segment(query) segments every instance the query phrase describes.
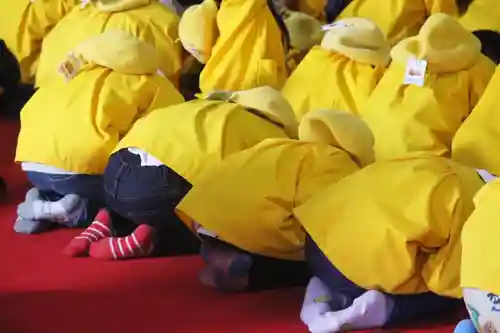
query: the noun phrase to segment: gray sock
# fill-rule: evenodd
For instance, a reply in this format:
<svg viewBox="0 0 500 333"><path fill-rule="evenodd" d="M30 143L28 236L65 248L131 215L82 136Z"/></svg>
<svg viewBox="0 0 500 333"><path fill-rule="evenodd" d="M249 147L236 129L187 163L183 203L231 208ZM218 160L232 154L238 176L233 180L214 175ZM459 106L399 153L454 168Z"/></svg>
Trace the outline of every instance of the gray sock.
<svg viewBox="0 0 500 333"><path fill-rule="evenodd" d="M14 224L13 228L15 232L19 233L30 234L34 234L42 232L46 230L50 227L51 223L46 221L39 221L30 219L26 219L18 216ZM35 188L31 188L27 193L25 197L25 202L31 203L35 201L40 199L39 191Z"/></svg>
<svg viewBox="0 0 500 333"><path fill-rule="evenodd" d="M18 233L29 234L35 234L40 233L50 228L52 223L47 221L41 221L24 219L20 217L17 217L13 227L14 231Z"/></svg>
<svg viewBox="0 0 500 333"><path fill-rule="evenodd" d="M69 194L58 201L52 202L40 199L40 198L33 200L27 200L19 205L17 211L18 216L24 219L31 220L46 220L59 223L65 223L70 222L71 225L77 215L79 216L84 207L84 202L77 194ZM80 211L80 214L76 213Z"/></svg>

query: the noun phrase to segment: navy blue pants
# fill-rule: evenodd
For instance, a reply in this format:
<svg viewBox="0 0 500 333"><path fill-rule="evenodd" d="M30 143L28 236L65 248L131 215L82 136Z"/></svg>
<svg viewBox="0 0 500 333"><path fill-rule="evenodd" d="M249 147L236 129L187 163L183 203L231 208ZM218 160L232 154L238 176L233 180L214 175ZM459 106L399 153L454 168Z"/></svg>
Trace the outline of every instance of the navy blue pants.
<svg viewBox="0 0 500 333"><path fill-rule="evenodd" d="M66 195L71 194L76 194L86 200L86 210L81 216L79 222L79 226L83 227L89 224L93 219L100 208L104 207L104 200L102 179L101 175L72 174L53 174L30 171L26 172L29 181L39 190L42 199L50 201L57 201Z"/></svg>
<svg viewBox="0 0 500 333"><path fill-rule="evenodd" d="M212 237L200 235L204 243L222 243L229 247L233 248L234 250L246 253L252 257L252 264L248 273L248 291L258 291L267 290L285 287L302 286L306 285L310 278L310 274L307 265L306 261L296 261L280 259L264 256L243 250L233 245Z"/></svg>
<svg viewBox="0 0 500 333"><path fill-rule="evenodd" d="M157 229L157 243L155 247L155 254L170 255L197 253L200 247L200 241L180 220L175 213L175 208L192 187L190 183L167 166L141 166L141 159L138 155L131 153L125 148L111 155L103 176L105 201L110 209L121 218L113 218L113 228L127 229L123 224L130 223L131 229L141 224L147 224ZM121 221L121 227L115 222Z"/></svg>
<svg viewBox="0 0 500 333"><path fill-rule="evenodd" d="M388 321L385 326L390 326L404 324L426 318L439 316L450 311L458 309L462 304L462 300L440 296L431 292L409 295L387 295L394 303L394 308ZM351 305L353 301L367 290L358 286L345 277L328 259L312 239L308 236L306 239L305 254L312 274L320 279L328 288L332 293L341 293L344 299L343 304L330 304L332 311L338 311Z"/></svg>

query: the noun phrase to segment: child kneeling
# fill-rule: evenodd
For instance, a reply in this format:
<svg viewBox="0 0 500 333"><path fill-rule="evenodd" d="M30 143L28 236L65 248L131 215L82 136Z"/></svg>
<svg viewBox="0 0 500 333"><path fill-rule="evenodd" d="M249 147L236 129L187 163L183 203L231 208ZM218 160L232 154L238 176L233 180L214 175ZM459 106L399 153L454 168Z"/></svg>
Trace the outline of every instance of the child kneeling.
<svg viewBox="0 0 500 333"><path fill-rule="evenodd" d="M183 102L183 98L166 78L157 75L158 61L155 48L121 31L110 31L102 34L79 45L59 69L68 82L55 81L39 89L21 112L21 129L18 139L16 158L27 175L34 188L28 191L25 201L19 205L14 230L21 233L38 233L56 224L72 227L89 223L105 202L103 192L102 176L109 156L118 143L119 139L126 134L136 119L157 108Z"/></svg>

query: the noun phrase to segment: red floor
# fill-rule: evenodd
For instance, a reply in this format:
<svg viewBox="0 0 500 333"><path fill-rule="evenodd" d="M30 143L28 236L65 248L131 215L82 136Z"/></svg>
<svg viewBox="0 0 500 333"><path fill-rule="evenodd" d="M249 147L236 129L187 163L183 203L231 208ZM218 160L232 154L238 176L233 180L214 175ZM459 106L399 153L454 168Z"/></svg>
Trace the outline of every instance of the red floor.
<svg viewBox="0 0 500 333"><path fill-rule="evenodd" d="M300 322L298 315L300 308L302 290L290 290L248 295L224 295L201 286L195 278L201 261L196 257L154 259L112 263L102 262L86 258L76 259L64 257L61 252L76 230L61 230L36 236L18 235L11 230L16 205L26 188L26 183L21 172L12 163L17 128L17 124L0 122L1 149L0 154L0 175L7 179L10 196L8 202L0 203L0 333L186 333L203 332L224 333L294 333L307 332ZM413 327L405 332L447 333L452 331L453 323L423 330Z"/></svg>

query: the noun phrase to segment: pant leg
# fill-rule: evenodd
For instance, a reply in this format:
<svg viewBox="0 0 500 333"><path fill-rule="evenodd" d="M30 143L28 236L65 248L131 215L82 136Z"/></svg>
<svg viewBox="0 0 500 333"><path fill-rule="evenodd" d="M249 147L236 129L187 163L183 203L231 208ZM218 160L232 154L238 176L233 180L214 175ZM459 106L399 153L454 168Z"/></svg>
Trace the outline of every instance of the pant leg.
<svg viewBox="0 0 500 333"><path fill-rule="evenodd" d="M157 229L158 239L155 248L155 254L170 255L198 253L200 244L198 238L184 225L176 215L174 209L191 188L191 184L182 177L166 166L141 166L140 157L131 153L126 149L122 149L111 156L104 174L104 192L107 205L118 214L127 219L133 221L136 225L147 224Z"/></svg>
<svg viewBox="0 0 500 333"><path fill-rule="evenodd" d="M310 278L310 274L305 261L293 261L267 257L255 254L251 254L252 260L252 265L249 272L249 291L257 291L273 289L284 287L303 286L307 285Z"/></svg>
<svg viewBox="0 0 500 333"><path fill-rule="evenodd" d="M99 175L73 174L51 174L29 171L26 174L31 183L39 190L42 197L47 200L52 201L56 201L69 194L76 194L86 201L86 208L84 213L80 218L80 223L88 223L94 218L100 208L104 207L104 197L103 192L102 177Z"/></svg>
<svg viewBox="0 0 500 333"><path fill-rule="evenodd" d="M200 234L200 238L206 243L209 242L216 246L220 243L239 252L245 253L251 256L252 260L252 264L249 271L248 278L248 291L258 291L274 289L282 287L303 286L307 285L310 275L305 261L293 261L274 258L251 253L219 239Z"/></svg>
<svg viewBox="0 0 500 333"><path fill-rule="evenodd" d="M443 316L457 310L463 306L462 300L441 296L431 292L425 292L427 293L408 295L387 295L394 301L394 308L390 316L386 326L392 326L406 324L423 319L434 318Z"/></svg>
<svg viewBox="0 0 500 333"><path fill-rule="evenodd" d="M352 304L355 298L359 297L367 290L355 284L342 274L329 260L308 234L305 243L305 257L312 275L318 277L328 288L332 296L329 303L331 311L337 311L346 308Z"/></svg>
<svg viewBox="0 0 500 333"><path fill-rule="evenodd" d="M446 311L450 311L458 308L463 303L459 300L440 296L430 292L420 294L404 295L398 295L386 294L393 302L394 306L393 310L386 324L390 326L403 324L428 317L439 315ZM332 294L339 293L348 297L346 304L329 304L333 312L351 305L353 301L367 290L358 286L346 278L328 259L312 239L308 236L306 239L306 259L309 265L313 275L317 276L329 289ZM337 296L332 298L338 302Z"/></svg>

